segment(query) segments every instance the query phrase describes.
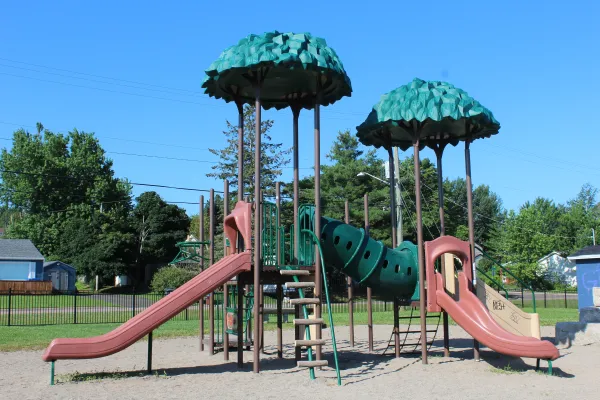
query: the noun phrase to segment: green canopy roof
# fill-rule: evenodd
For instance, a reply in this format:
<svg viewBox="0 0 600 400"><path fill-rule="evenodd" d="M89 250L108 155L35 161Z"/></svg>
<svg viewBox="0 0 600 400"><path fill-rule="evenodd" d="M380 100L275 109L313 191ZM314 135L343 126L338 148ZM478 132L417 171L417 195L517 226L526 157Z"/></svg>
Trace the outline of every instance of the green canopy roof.
<svg viewBox="0 0 600 400"><path fill-rule="evenodd" d="M202 86L207 94L216 98L222 98L228 102L238 100L244 103L254 103L255 99L254 83L262 75L261 96L262 105L265 109L274 108L279 109L287 107L294 101L304 108L313 109L317 92L321 94L320 105L329 105L345 96L350 96L352 91L351 84L342 64L335 51L327 45L325 40L306 33L282 33L275 31L259 35L249 35L237 44L226 49L208 69Z"/></svg>
<svg viewBox="0 0 600 400"><path fill-rule="evenodd" d="M405 150L412 146L416 134L420 139L420 148L445 142L455 145L461 140L483 138L498 133L500 125L491 112L462 90L446 82L434 81L426 81L416 78L411 83L402 86L382 96L365 121L357 127L357 135L362 144L385 148L398 147Z"/></svg>

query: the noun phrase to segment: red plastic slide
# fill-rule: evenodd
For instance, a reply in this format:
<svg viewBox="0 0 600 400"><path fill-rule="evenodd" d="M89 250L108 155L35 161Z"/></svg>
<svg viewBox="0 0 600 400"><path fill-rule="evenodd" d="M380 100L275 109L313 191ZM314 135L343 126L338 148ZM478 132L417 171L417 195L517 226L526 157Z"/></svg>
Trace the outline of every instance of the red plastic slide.
<svg viewBox="0 0 600 400"><path fill-rule="evenodd" d="M469 289L469 282L464 273L460 272L458 277L459 281L459 298L457 302L443 290L436 290L437 304L443 309L464 329L476 340L494 351L504 354L517 357L526 357L550 360L556 360L559 356L559 351L551 342L531 337L519 336L508 332L498 325L481 301Z"/></svg>
<svg viewBox="0 0 600 400"><path fill-rule="evenodd" d="M42 357L44 361L54 361L60 359L83 359L107 356L123 350L165 322L241 272L251 270L251 255L249 251L241 253L229 255L213 265L185 284L111 332L97 337L53 340Z"/></svg>

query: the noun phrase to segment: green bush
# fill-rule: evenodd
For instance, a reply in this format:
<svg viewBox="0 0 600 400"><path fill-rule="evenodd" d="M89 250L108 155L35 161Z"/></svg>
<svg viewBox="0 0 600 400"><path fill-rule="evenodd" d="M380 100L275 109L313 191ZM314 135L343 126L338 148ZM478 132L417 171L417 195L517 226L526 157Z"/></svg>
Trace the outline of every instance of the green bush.
<svg viewBox="0 0 600 400"><path fill-rule="evenodd" d="M151 287L154 292L164 292L164 290L168 288L175 289L182 285L196 276L196 272L173 266L167 266L160 269L155 273L151 282Z"/></svg>

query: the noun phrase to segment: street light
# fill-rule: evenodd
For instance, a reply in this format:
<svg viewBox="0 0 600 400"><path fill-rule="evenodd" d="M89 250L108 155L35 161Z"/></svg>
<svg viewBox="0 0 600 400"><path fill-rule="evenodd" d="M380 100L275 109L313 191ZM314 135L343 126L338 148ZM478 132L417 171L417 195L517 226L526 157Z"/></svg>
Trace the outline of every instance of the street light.
<svg viewBox="0 0 600 400"><path fill-rule="evenodd" d="M357 175L357 177L361 177L368 176L380 181L388 185L390 184L390 182L377 177L368 173L364 172L359 172Z"/></svg>
<svg viewBox="0 0 600 400"><path fill-rule="evenodd" d="M396 177L394 192L395 196L396 214L396 229L397 242L399 245L403 240L402 225L401 198L401 190L398 179L400 177ZM389 181L379 178L373 175L366 172L359 172L356 177L363 177L368 176L379 181L384 183L387 185L392 185Z"/></svg>

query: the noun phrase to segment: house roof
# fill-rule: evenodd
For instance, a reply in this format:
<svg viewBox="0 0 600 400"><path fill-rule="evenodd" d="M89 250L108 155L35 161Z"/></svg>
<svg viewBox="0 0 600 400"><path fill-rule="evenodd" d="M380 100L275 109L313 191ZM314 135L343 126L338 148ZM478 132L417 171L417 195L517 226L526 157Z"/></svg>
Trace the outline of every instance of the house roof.
<svg viewBox="0 0 600 400"><path fill-rule="evenodd" d="M567 258L572 261L578 260L591 259L600 259L600 245L595 246L588 246L574 253Z"/></svg>
<svg viewBox="0 0 600 400"><path fill-rule="evenodd" d="M64 269L72 270L75 273L76 269L70 265L64 263L60 261L47 261L49 262L44 262L43 267L44 270L51 268L56 266L57 267Z"/></svg>
<svg viewBox="0 0 600 400"><path fill-rule="evenodd" d="M45 259L42 255L29 239L0 239L0 260L11 260L34 261L42 261Z"/></svg>
<svg viewBox="0 0 600 400"><path fill-rule="evenodd" d="M541 258L537 261L538 263L543 261L548 258L553 257L551 256L556 255L562 258L565 258L565 254L558 251L552 251L552 252L548 254Z"/></svg>

